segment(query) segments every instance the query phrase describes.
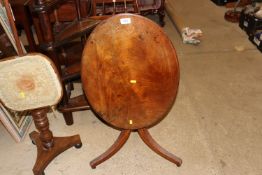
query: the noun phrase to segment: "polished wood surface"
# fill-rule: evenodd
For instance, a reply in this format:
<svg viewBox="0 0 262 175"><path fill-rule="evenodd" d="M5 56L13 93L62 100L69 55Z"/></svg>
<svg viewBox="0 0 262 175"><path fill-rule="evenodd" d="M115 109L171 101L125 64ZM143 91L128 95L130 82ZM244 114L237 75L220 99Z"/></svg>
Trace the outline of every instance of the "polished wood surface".
<svg viewBox="0 0 262 175"><path fill-rule="evenodd" d="M180 167L182 160L161 147L152 137L148 131L148 128L160 121L166 116L172 106L176 96L179 80L179 69L178 62L175 50L170 41L159 26L148 19L141 16L129 14L122 14L111 17L99 24L90 36L84 49L82 60L81 74L84 91L94 111L105 121L109 124L121 130L121 132L119 136L112 146L99 156L90 162L91 167L94 168L114 155L126 142L129 136L132 131L137 131L144 142L155 152Z"/></svg>
<svg viewBox="0 0 262 175"><path fill-rule="evenodd" d="M179 71L178 62L175 50L170 41L159 26L153 22L141 16L128 14L121 14L113 17L101 23L90 36L87 42L83 53L82 62L82 77L83 87L89 101L93 108L101 118L115 127L122 129L138 129L152 126L164 118L172 106L176 96L179 79ZM121 24L120 20L125 20L127 17L131 24Z"/></svg>

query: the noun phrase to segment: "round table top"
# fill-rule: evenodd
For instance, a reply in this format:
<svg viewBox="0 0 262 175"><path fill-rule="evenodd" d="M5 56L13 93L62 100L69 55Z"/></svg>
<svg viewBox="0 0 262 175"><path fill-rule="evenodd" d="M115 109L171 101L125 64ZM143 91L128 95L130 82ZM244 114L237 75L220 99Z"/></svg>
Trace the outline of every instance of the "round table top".
<svg viewBox="0 0 262 175"><path fill-rule="evenodd" d="M179 66L175 50L171 42L160 27L149 19L141 16L130 14L120 14L107 19L97 26L90 36L83 51L81 73L83 88L90 104L96 113L105 121L116 128L123 129L134 129L147 128L157 123L165 117L171 108L175 99L178 87L179 79Z"/></svg>

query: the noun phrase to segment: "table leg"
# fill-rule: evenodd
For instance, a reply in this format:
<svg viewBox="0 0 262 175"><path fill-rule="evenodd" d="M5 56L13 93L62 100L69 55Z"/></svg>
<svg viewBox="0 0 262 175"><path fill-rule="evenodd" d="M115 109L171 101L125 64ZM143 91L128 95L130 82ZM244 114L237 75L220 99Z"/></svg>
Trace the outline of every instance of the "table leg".
<svg viewBox="0 0 262 175"><path fill-rule="evenodd" d="M138 131L139 135L144 142L144 143L148 145L149 149L150 148L156 153L166 159L173 163L175 163L178 167L181 166L182 162L182 160L178 157L172 154L160 146L152 137L146 128L141 128L143 129L138 129Z"/></svg>
<svg viewBox="0 0 262 175"><path fill-rule="evenodd" d="M131 132L131 130L125 130L121 131L121 132L119 136L115 142L109 149L99 156L90 162L90 166L94 169L96 168L96 166L100 164L110 158L117 152L121 149L124 144L125 144L129 137Z"/></svg>

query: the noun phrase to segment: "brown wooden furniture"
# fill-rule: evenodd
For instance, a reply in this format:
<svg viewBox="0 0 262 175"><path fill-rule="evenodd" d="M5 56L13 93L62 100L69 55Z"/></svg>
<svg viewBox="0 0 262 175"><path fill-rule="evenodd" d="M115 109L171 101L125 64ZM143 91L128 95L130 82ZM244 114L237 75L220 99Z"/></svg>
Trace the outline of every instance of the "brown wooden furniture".
<svg viewBox="0 0 262 175"><path fill-rule="evenodd" d="M72 112L80 110L85 110L90 108L84 96L82 95L72 98L71 97L71 90L73 89L72 82L73 81L80 78L80 60L82 51L81 44L78 51L73 49L71 53L66 52L70 50L66 46L73 46L72 41L77 38L81 38L84 43L84 39L93 29L101 20L83 17L83 15L87 15L87 11L81 10L81 5L85 4L84 1L76 0L72 1L72 0L69 1L70 6L68 7L68 1L60 0L55 0L51 1L45 0L34 0L31 6L31 10L33 14L36 14L37 18L34 19L35 26L40 30L39 38L41 38L40 47L43 50L50 56L55 63L58 68L60 74L62 78L64 90L64 96L62 101L58 109L62 112L65 119L67 125L73 124ZM76 16L70 15L60 15L62 14L66 14L62 9L64 8L73 10L72 5L75 7L74 11ZM70 18L68 23L63 23ZM77 19L71 21L74 17ZM67 6L62 6L66 4Z"/></svg>
<svg viewBox="0 0 262 175"><path fill-rule="evenodd" d="M33 23L29 8L29 4L30 0L10 0L10 2L13 12L15 18L15 22L17 26L18 25L22 26L24 30L28 41L29 46L29 50L30 52L34 52L38 49L37 48L33 35L31 28L31 27Z"/></svg>
<svg viewBox="0 0 262 175"><path fill-rule="evenodd" d="M54 24L58 22L58 26L64 22L70 22L74 21L77 17L78 13L77 15L75 0L67 0L62 2L58 1L54 4L54 7L48 10L48 12L49 20L53 28ZM35 13L34 14L35 8L35 4L36 4L34 0L30 0L31 12L32 10L33 21L39 43L43 43L47 42L43 39L43 32L40 23L40 19L37 13ZM80 11L80 15L81 17L85 17L89 15L90 5L89 1L84 0L80 0L79 11ZM41 9L37 9L39 14L40 12L45 9L42 7L49 6L45 2L44 0L42 3L43 4ZM55 34L56 33L52 34L55 35ZM64 27L66 26L61 26Z"/></svg>
<svg viewBox="0 0 262 175"><path fill-rule="evenodd" d="M148 129L162 120L171 108L174 102L178 88L179 78L179 69L178 62L175 50L171 42L164 33L162 29L152 21L141 16L129 14L121 14L112 17L100 24L93 32L90 36L87 42L83 53L81 74L84 91L94 111L106 122L112 126L121 130L121 132L116 142L104 153L89 163L93 169L98 165L111 157L124 145L132 131L137 131L144 142L154 151L161 156L179 166L180 166L183 160L168 152L155 142L149 133Z"/></svg>
<svg viewBox="0 0 262 175"><path fill-rule="evenodd" d="M94 16L109 15L121 13L130 13L139 14L145 16L151 14L157 14L159 17L159 24L164 27L164 23L165 11L164 13L165 8L164 6L165 0L116 0L115 2L111 0L92 0L92 15Z"/></svg>
<svg viewBox="0 0 262 175"><path fill-rule="evenodd" d="M138 5L136 0L114 0L116 1L108 0L93 0L92 3L92 16L99 16L112 15L120 13L139 13Z"/></svg>
<svg viewBox="0 0 262 175"><path fill-rule="evenodd" d="M61 99L62 95L62 90L57 71L54 64L46 56L39 54L30 54L18 57L11 57L8 59L0 62L0 75L1 73L0 82L1 85L0 90L0 99L7 108L17 111L30 111L36 127L39 132L33 131L30 135L31 140L37 147L37 156L33 171L34 175L43 175L44 170L53 159L61 153L73 146L80 148L82 144L79 135L76 135L68 137L53 137L53 135L49 128L49 124L47 116L51 106L55 106Z"/></svg>
<svg viewBox="0 0 262 175"><path fill-rule="evenodd" d="M15 111L31 111L36 128L40 131L38 133L34 131L30 135L33 143L37 145L37 158L33 170L34 175L44 175L44 170L51 161L62 152L73 146L79 149L82 145L79 135L75 135L70 137L66 137L60 138L54 137L50 130L47 116L48 108L56 105L61 100L63 91L57 69L53 62L47 57L41 54L32 54L24 55L22 48L13 19L10 6L9 5L8 0L4 0L8 18L14 36L19 58L15 57L10 57L1 62L0 63L0 100L6 107Z"/></svg>

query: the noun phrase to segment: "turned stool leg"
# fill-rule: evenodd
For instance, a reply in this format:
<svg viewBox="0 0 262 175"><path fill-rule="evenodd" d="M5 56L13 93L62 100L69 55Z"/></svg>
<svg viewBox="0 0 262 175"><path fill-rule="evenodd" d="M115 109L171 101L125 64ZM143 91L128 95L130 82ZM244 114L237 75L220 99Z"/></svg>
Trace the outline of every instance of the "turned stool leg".
<svg viewBox="0 0 262 175"><path fill-rule="evenodd" d="M45 149L47 150L53 147L53 135L51 131L49 129L49 122L47 116L48 109L46 108L42 108L44 109L36 110L35 110L31 112L36 129L40 132L39 134L39 138L43 147L43 149Z"/></svg>
<svg viewBox="0 0 262 175"><path fill-rule="evenodd" d="M37 147L37 157L33 170L34 175L42 175L44 174L44 170L51 161L57 156L61 153L70 148L73 146L77 147L75 148L80 148L82 144L79 135L76 135L68 137L53 137L53 135L49 128L49 124L47 116L48 109L46 108L41 108L43 109L34 110L31 112L36 127L39 131L39 133L35 131L29 134L32 141Z"/></svg>

